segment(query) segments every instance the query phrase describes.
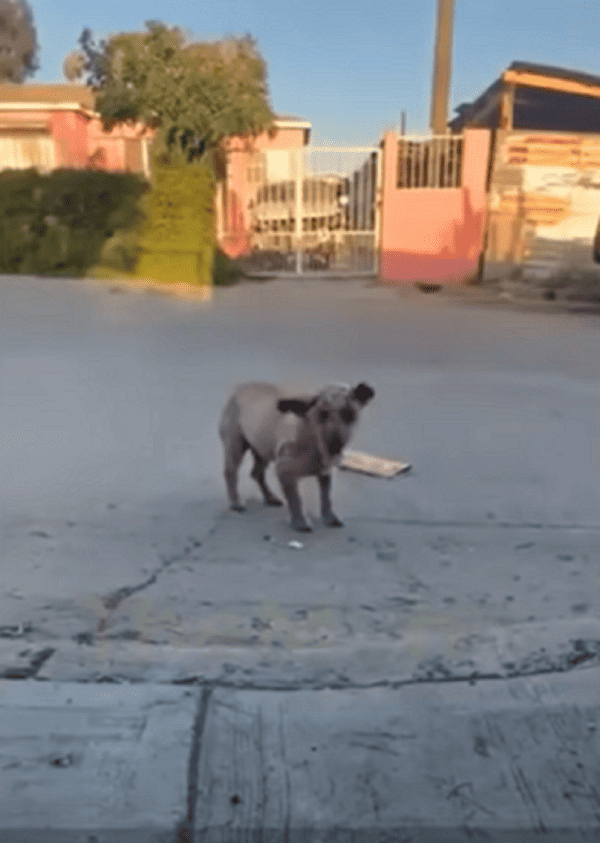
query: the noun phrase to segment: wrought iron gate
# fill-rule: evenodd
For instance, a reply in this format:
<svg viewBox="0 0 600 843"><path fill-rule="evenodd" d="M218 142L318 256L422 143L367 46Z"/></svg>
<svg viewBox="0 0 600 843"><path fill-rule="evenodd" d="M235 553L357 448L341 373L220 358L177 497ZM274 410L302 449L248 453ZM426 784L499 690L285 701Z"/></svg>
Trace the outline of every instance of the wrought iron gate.
<svg viewBox="0 0 600 843"><path fill-rule="evenodd" d="M255 272L273 271L297 273L374 274L378 272L379 206L381 170L379 149L370 147L349 148L306 147L299 149L262 151L255 171L256 187L249 202L250 237L252 254L248 267Z"/></svg>

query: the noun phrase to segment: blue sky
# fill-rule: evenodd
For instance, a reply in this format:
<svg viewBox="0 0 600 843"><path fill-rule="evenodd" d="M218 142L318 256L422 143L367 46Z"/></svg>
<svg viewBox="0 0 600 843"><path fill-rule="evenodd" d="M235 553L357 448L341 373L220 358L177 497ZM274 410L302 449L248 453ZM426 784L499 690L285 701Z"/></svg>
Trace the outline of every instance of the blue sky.
<svg viewBox="0 0 600 843"><path fill-rule="evenodd" d="M398 124L401 110L406 110L408 134L428 133L436 0L327 0L221 0L213 5L182 0L106 0L88 7L75 0L31 0L41 48L41 67L32 82L64 82L61 69L64 56L76 47L82 28L89 27L96 36L143 29L145 20L157 19L189 29L197 40L210 40L229 34L252 34L267 62L272 106L277 113L301 116L313 124L312 142L316 145L369 145L377 142L383 131ZM456 0L453 70L450 106L474 99L514 60L556 65L600 75L599 8L596 2L542 3L531 0Z"/></svg>

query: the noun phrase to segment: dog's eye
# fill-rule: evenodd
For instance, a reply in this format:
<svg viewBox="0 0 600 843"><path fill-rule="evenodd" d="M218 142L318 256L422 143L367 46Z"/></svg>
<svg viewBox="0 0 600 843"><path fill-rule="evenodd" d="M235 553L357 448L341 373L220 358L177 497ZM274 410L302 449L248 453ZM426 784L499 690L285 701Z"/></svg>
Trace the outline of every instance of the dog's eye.
<svg viewBox="0 0 600 843"><path fill-rule="evenodd" d="M324 409L323 409L319 411L319 422L324 423L328 420L329 416L329 411Z"/></svg>
<svg viewBox="0 0 600 843"><path fill-rule="evenodd" d="M340 412L340 416L344 423L349 424L353 423L355 419L355 412L349 407L345 407Z"/></svg>

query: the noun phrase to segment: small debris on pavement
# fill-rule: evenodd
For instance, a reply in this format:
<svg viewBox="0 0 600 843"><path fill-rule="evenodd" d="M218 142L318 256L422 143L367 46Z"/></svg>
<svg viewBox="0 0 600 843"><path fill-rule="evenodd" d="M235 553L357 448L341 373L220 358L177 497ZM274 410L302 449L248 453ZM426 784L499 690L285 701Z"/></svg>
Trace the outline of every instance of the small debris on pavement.
<svg viewBox="0 0 600 843"><path fill-rule="evenodd" d="M288 542L288 547L298 550L304 548L304 544L302 542L295 540L291 540L293 541Z"/></svg>
<svg viewBox="0 0 600 843"><path fill-rule="evenodd" d="M21 623L14 625L0 625L0 638L13 639L21 637L26 633L32 631L31 625L26 626Z"/></svg>
<svg viewBox="0 0 600 843"><path fill-rule="evenodd" d="M74 760L72 754L67 755L52 759L51 764L57 767L68 767L72 765Z"/></svg>

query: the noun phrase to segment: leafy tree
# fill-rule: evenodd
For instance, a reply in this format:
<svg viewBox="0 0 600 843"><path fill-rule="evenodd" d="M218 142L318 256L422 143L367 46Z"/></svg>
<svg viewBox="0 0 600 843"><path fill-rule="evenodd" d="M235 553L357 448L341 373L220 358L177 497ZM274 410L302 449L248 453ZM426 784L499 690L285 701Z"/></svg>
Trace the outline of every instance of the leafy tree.
<svg viewBox="0 0 600 843"><path fill-rule="evenodd" d="M201 43L189 41L183 30L150 20L144 32L120 33L96 44L90 29L85 29L79 39L88 83L97 91L97 107L108 129L119 122L142 121L158 130L156 151L167 161L182 157L185 162L203 155L214 163L220 142L225 136L256 133L272 126L273 116L268 101L265 64L252 37L230 38L219 42Z"/></svg>
<svg viewBox="0 0 600 843"><path fill-rule="evenodd" d="M22 83L26 78L32 76L39 68L38 56L39 46L31 8L26 0L0 0L0 82Z"/></svg>
<svg viewBox="0 0 600 843"><path fill-rule="evenodd" d="M72 51L64 59L62 68L64 76L68 81L73 82L81 79L84 73L86 60L84 54L78 51Z"/></svg>

